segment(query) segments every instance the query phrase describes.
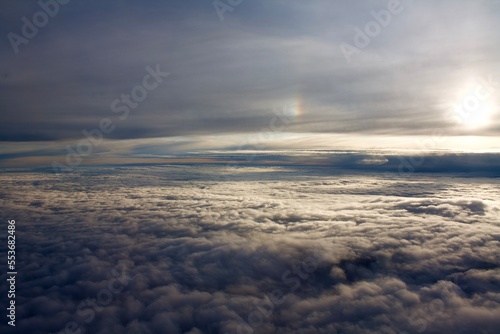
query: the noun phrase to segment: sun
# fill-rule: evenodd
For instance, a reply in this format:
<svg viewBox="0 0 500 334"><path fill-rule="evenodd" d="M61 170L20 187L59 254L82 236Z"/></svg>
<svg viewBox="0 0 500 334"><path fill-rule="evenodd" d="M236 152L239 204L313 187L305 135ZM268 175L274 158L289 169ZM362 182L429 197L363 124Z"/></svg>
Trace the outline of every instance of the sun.
<svg viewBox="0 0 500 334"><path fill-rule="evenodd" d="M461 108L457 110L460 120L463 126L470 129L477 129L487 127L491 122L491 120L494 109L492 102L488 101L483 101L468 109Z"/></svg>
<svg viewBox="0 0 500 334"><path fill-rule="evenodd" d="M459 100L455 102L454 113L454 118L458 120L458 123L467 129L478 129L487 127L490 125L496 108L491 95L492 95L490 91L476 82L471 82L466 87L459 95Z"/></svg>

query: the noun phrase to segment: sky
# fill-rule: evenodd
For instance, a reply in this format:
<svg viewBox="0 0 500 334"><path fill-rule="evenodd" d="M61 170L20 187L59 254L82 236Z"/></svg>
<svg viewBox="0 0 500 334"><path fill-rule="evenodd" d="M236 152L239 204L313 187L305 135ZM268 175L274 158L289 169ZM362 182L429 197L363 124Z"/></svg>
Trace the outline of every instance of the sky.
<svg viewBox="0 0 500 334"><path fill-rule="evenodd" d="M16 327L0 321L0 333L192 334L211 333L386 334L497 333L500 326L500 49L500 0L367 0L363 1L309 0L143 0L0 0L0 221L16 227ZM6 284L0 286L0 304L10 303ZM1 227L0 239L7 240L9 229ZM7 279L7 270L0 270L0 282ZM0 253L7 253L7 243L0 243Z"/></svg>
<svg viewBox="0 0 500 334"><path fill-rule="evenodd" d="M0 144L1 164L5 166L64 161L69 145L76 151L78 143L88 139L84 131L94 133L94 141L87 157L114 158L119 147L128 149L123 155L132 159L149 154L163 155L210 149L246 149L249 136L260 137L258 149L334 149L345 148L370 149L419 149L419 142L436 137L445 140L424 149L500 150L500 36L500 1L372 1L356 2L334 1L242 1L233 3L204 1L72 1L47 7L52 16L41 13L43 6L34 1L3 1L0 5ZM143 146L162 146L161 152L139 151Z"/></svg>

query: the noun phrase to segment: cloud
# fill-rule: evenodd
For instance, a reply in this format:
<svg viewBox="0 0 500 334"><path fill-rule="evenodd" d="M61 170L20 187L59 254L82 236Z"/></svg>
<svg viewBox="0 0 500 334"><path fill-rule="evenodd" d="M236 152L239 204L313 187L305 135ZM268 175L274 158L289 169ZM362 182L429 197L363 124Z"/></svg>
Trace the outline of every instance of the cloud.
<svg viewBox="0 0 500 334"><path fill-rule="evenodd" d="M274 333L296 331L303 333L410 333L477 332L494 333L498 326L500 297L498 248L500 244L497 218L500 207L496 193L496 179L437 177L415 174L410 180L356 173L326 174L320 169L254 167L250 168L185 166L82 168L60 179L48 172L2 173L3 218L16 219L19 277L16 294L17 330L32 333L59 333L73 320L82 331L97 333L196 333L237 332ZM272 292L281 290L282 302L271 304ZM309 269L305 264L312 259L317 259Z"/></svg>
<svg viewBox="0 0 500 334"><path fill-rule="evenodd" d="M108 138L123 139L229 133L252 133L267 125L274 106L300 100L302 117L290 126L290 131L300 133L360 133L402 135L429 135L438 128L451 135L498 135L498 113L487 128L469 131L444 116L462 99L460 93L469 81L498 73L494 31L498 30L497 5L484 2L466 4L447 1L440 5L402 1L404 11L358 55L353 64L347 64L339 48L341 42L353 43L354 27L362 27L372 19L370 12L387 8L387 1L376 1L361 5L322 1L309 5L297 1L269 3L265 1L246 2L230 13L224 22L219 21L213 6L199 1L177 7L166 2L150 1L140 6L127 0L118 4L72 3L66 4L44 29L15 56L7 39L2 40L0 83L3 92L0 105L4 113L0 141L38 141L80 138L81 130L96 126L101 118L117 116L109 109L113 100L128 92L142 80L145 66L158 64L172 76L149 96ZM1 32L20 32L23 16L31 17L39 7L19 4L4 10L11 13L0 27ZM490 101L499 102L496 94Z"/></svg>

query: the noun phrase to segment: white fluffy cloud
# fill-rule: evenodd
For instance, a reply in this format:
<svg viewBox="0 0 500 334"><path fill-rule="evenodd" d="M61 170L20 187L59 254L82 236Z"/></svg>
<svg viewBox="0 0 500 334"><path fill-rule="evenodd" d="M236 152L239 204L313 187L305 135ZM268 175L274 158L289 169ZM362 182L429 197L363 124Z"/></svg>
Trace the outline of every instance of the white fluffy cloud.
<svg viewBox="0 0 500 334"><path fill-rule="evenodd" d="M18 231L18 320L16 329L20 333L61 333L73 320L84 333L271 333L494 333L500 326L499 211L498 180L415 175L410 179L367 174L327 173L325 169L251 168L164 166L165 167L83 168L62 178L46 173L4 173L0 177L4 186L0 192L4 219L16 219Z"/></svg>

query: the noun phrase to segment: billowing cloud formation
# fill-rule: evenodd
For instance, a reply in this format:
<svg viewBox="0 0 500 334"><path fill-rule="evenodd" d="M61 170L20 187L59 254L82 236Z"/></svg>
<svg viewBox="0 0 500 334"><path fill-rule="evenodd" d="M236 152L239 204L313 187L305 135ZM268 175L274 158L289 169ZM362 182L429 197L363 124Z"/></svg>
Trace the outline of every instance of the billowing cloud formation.
<svg viewBox="0 0 500 334"><path fill-rule="evenodd" d="M498 180L493 178L432 177L421 174L408 178L326 170L322 168L161 166L151 167L82 168L61 178L53 174L29 172L5 173L1 175L2 219L16 219L18 271L16 333L60 333L81 330L90 333L462 333L494 333L500 326L500 237Z"/></svg>

